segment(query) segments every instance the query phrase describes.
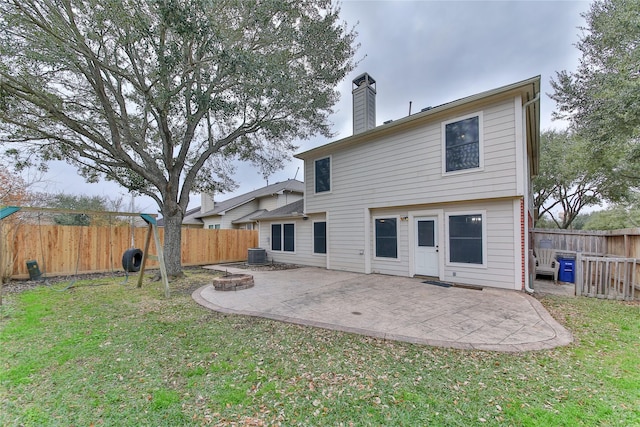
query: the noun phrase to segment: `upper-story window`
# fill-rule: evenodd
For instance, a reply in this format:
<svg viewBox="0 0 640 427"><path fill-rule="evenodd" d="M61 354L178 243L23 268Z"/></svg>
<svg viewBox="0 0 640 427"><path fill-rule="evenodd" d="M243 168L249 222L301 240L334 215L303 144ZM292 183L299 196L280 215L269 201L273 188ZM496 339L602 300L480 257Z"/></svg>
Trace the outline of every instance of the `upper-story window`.
<svg viewBox="0 0 640 427"><path fill-rule="evenodd" d="M329 157L319 159L315 160L314 164L315 184L315 193L329 192L331 189L331 158Z"/></svg>
<svg viewBox="0 0 640 427"><path fill-rule="evenodd" d="M443 161L444 173L474 169L478 169L483 166L482 151L482 113L475 114L443 123L444 147L444 151L445 155Z"/></svg>

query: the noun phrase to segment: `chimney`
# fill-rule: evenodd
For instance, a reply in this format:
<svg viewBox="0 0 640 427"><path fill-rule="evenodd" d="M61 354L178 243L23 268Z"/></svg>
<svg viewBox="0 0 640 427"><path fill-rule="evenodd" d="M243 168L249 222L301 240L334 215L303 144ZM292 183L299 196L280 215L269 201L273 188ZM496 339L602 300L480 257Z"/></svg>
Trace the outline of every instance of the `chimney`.
<svg viewBox="0 0 640 427"><path fill-rule="evenodd" d="M213 193L209 194L202 192L201 195L201 210L200 208L201 213L205 213L214 209L214 205L215 206Z"/></svg>
<svg viewBox="0 0 640 427"><path fill-rule="evenodd" d="M353 133L356 134L372 129L376 126L375 101L376 92L375 81L367 72L353 80L353 88L352 92L353 98Z"/></svg>

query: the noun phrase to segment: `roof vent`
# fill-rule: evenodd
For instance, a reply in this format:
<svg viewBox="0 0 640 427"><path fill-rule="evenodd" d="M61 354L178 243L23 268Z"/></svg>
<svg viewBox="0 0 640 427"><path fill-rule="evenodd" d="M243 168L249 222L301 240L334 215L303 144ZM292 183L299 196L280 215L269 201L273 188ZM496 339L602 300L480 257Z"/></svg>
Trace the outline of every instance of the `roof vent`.
<svg viewBox="0 0 640 427"><path fill-rule="evenodd" d="M430 107L426 107L421 110L421 112L427 111L432 109L434 107L428 106Z"/></svg>
<svg viewBox="0 0 640 427"><path fill-rule="evenodd" d="M388 120L386 121L382 124L386 124L385 125L393 122L393 120Z"/></svg>

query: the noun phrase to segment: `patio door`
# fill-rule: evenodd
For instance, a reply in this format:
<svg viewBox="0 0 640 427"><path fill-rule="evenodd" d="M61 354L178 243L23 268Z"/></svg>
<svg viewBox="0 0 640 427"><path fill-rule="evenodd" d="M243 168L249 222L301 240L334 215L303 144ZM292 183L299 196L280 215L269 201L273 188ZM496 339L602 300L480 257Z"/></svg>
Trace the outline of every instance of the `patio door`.
<svg viewBox="0 0 640 427"><path fill-rule="evenodd" d="M437 217L415 217L415 274L427 276L439 277L439 260L438 231Z"/></svg>

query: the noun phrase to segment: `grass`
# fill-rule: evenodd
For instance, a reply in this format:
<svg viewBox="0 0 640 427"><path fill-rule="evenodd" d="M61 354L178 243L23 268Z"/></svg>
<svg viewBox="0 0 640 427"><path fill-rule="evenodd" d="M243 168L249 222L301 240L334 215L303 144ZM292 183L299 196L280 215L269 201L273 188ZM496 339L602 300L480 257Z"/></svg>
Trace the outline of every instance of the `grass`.
<svg viewBox="0 0 640 427"><path fill-rule="evenodd" d="M276 425L428 425L461 426L488 425L523 426L640 426L640 305L583 298L546 297L541 301L554 316L575 334L575 344L553 350L516 354L446 349L388 341L339 332L212 312L193 303L189 292L210 279L204 272L192 271L187 279L172 285L173 297L165 299L160 284L145 284L142 289L120 285L121 278L79 282L67 292L57 285L5 296L5 303L0 309L0 426L43 426Z"/></svg>

